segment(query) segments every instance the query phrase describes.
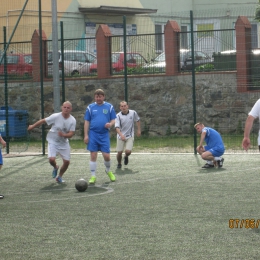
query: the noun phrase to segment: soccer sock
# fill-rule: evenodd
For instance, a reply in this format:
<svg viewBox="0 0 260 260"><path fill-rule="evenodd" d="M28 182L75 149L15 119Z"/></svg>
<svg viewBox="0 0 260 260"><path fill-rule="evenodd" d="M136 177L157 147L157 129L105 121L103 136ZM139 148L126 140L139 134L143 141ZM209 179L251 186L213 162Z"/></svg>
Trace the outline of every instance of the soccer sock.
<svg viewBox="0 0 260 260"><path fill-rule="evenodd" d="M109 172L111 164L110 162L112 161L104 161L104 164L106 168L106 172Z"/></svg>
<svg viewBox="0 0 260 260"><path fill-rule="evenodd" d="M207 160L207 164L212 165L213 165L213 162L209 160Z"/></svg>
<svg viewBox="0 0 260 260"><path fill-rule="evenodd" d="M217 161L221 160L221 157L214 157L214 160Z"/></svg>
<svg viewBox="0 0 260 260"><path fill-rule="evenodd" d="M95 176L96 169L97 167L97 163L95 162L90 161L89 166L90 164L90 169L92 177L93 176Z"/></svg>

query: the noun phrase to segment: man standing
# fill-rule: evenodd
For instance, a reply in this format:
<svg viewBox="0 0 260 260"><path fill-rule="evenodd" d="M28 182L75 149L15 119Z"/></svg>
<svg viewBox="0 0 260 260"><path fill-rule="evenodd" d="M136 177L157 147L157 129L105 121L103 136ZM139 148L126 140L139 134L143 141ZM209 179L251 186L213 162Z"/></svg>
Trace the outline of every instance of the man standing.
<svg viewBox="0 0 260 260"><path fill-rule="evenodd" d="M6 147L6 143L2 137L0 133L0 143L2 144L2 148L5 148ZM3 160L2 151L0 148L0 171L1 169L3 164ZM0 199L3 199L4 197L4 195L0 195Z"/></svg>
<svg viewBox="0 0 260 260"><path fill-rule="evenodd" d="M111 165L110 156L110 136L109 132L111 128L115 122L116 114L113 105L105 101L105 92L101 89L97 89L94 94L95 102L89 105L86 110L84 118L85 121L84 126L84 141L86 145L87 143L87 148L90 152L90 165L91 177L88 184L94 184L96 181L96 177L97 159L98 151L101 151L104 159L104 164L106 168L106 172L113 183L116 180L114 175L110 169Z"/></svg>
<svg viewBox="0 0 260 260"><path fill-rule="evenodd" d="M260 118L260 99L258 99L254 105L249 113L245 123L244 133L244 137L242 142L242 146L246 151L249 149L250 145L250 134L253 124L254 120L258 118Z"/></svg>
<svg viewBox="0 0 260 260"><path fill-rule="evenodd" d="M223 155L225 150L224 143L223 143L221 135L214 129L209 127L205 127L204 124L199 122L194 125L194 127L201 136L199 146L197 147L197 151L201 156L202 159L207 161L207 163L201 168L211 168L215 166L213 165L217 165L219 169L223 166L224 158L221 158L221 155ZM202 146L204 141L206 142L206 146Z"/></svg>
<svg viewBox="0 0 260 260"><path fill-rule="evenodd" d="M126 101L122 101L121 103L120 101L120 108L121 112L118 113L115 122L115 126L117 134L117 145L116 149L118 153L117 154L117 161L118 163L117 168L121 168L122 166L121 162L122 160L122 156L123 150L125 147L124 165L127 165L129 161L129 157L132 151L134 140L134 126L135 128L134 122L136 122L137 128L137 137L141 136L141 128L140 119L136 111L132 110L129 110L129 107Z"/></svg>
<svg viewBox="0 0 260 260"><path fill-rule="evenodd" d="M47 123L47 125L52 125L47 135L48 147L48 154L49 162L53 167L52 177L55 178L58 183L62 183L65 181L61 178L67 169L70 163L70 150L69 139L74 135L76 126L76 119L70 114L72 110L72 104L68 101L63 103L61 108L62 112L55 113L46 118L42 119L38 121L33 125L29 125L28 130L29 131L43 124ZM63 160L63 164L60 169L59 174L58 173L59 167L56 162L56 157L58 153Z"/></svg>

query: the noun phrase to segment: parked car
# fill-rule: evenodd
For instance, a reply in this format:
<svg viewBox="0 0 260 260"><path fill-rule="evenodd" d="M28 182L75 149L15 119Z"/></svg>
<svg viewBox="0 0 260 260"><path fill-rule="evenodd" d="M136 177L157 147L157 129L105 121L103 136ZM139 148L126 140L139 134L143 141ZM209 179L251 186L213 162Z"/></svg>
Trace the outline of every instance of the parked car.
<svg viewBox="0 0 260 260"><path fill-rule="evenodd" d="M83 75L88 75L90 66L94 61L97 57L93 54L88 52L83 51L69 50L64 50L64 73L66 76ZM53 71L52 64L53 66L53 54L52 52L48 52L48 75L52 75ZM58 52L59 68L59 73L61 76L62 62L62 58L61 51Z"/></svg>
<svg viewBox="0 0 260 260"><path fill-rule="evenodd" d="M7 74L12 76L27 77L31 77L32 75L32 55L30 54L18 54L20 53L15 54L11 53L13 54L8 54L6 55L7 65ZM4 73L4 60L2 60L2 62L0 65L0 75L3 75Z"/></svg>
<svg viewBox="0 0 260 260"><path fill-rule="evenodd" d="M132 68L141 67L145 65L143 64L147 64L147 61L141 54L133 52L128 52L127 54L126 52L127 66L128 68ZM111 56L111 60L113 72L119 72L124 70L124 52L113 52ZM95 60L95 61L90 67L90 73L97 73L97 60Z"/></svg>
<svg viewBox="0 0 260 260"><path fill-rule="evenodd" d="M154 60L153 58L152 62L144 67L145 69L150 71L151 72L165 72L166 63L165 60L165 53L164 52L157 56ZM187 70L192 70L192 51L187 49L181 49L180 52L180 69L184 71ZM195 67L196 67L207 64L212 64L214 59L207 54L201 51L194 51L194 61Z"/></svg>

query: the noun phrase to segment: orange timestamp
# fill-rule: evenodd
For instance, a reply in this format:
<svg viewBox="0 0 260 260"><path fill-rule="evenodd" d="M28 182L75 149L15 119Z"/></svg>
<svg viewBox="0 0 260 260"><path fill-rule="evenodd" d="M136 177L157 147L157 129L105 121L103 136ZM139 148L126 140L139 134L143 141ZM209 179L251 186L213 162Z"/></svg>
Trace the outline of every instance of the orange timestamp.
<svg viewBox="0 0 260 260"><path fill-rule="evenodd" d="M258 228L260 224L260 219L229 219L229 228L233 229L234 228L248 228L246 229L252 228L250 229Z"/></svg>

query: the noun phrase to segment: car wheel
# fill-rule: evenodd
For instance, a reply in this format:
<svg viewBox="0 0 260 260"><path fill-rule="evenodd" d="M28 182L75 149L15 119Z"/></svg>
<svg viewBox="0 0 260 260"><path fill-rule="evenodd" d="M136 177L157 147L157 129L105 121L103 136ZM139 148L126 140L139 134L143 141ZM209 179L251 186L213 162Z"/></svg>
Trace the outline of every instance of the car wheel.
<svg viewBox="0 0 260 260"><path fill-rule="evenodd" d="M79 76L79 72L75 70L76 71L74 71L70 74L73 76Z"/></svg>

